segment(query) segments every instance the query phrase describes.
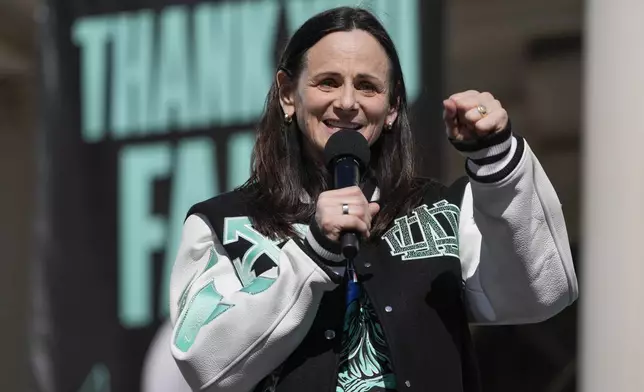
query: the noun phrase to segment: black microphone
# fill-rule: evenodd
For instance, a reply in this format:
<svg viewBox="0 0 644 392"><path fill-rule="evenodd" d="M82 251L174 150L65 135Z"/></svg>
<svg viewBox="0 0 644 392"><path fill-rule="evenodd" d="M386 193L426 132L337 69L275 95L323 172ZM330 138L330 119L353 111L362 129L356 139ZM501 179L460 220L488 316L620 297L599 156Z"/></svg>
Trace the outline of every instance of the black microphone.
<svg viewBox="0 0 644 392"><path fill-rule="evenodd" d="M341 130L334 133L327 142L324 151L324 156L327 166L333 177L333 188L337 189L359 185L361 177L365 172L369 164L370 158L370 149L367 141L359 132L351 130ZM360 241L358 233L350 231L341 233L340 241L343 256L349 260L353 260L359 251L359 245Z"/></svg>

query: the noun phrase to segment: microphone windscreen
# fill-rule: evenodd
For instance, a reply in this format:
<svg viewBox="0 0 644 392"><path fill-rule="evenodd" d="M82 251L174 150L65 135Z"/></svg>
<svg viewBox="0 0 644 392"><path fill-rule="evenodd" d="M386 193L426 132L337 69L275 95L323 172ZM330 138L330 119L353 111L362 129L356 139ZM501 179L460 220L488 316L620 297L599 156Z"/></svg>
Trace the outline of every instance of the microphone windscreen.
<svg viewBox="0 0 644 392"><path fill-rule="evenodd" d="M331 135L324 149L324 157L327 167L333 163L337 159L348 156L352 156L359 161L363 170L369 165L371 152L367 140L359 132L352 130L340 130Z"/></svg>

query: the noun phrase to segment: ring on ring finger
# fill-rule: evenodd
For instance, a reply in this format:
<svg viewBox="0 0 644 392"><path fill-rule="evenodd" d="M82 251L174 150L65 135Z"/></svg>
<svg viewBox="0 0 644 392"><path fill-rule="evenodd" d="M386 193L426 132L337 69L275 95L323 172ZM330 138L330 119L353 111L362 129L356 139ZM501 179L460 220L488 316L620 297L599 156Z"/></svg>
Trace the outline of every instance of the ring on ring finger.
<svg viewBox="0 0 644 392"><path fill-rule="evenodd" d="M348 215L349 213L349 205L345 203L343 203L342 206L342 214L344 215Z"/></svg>
<svg viewBox="0 0 644 392"><path fill-rule="evenodd" d="M488 110L485 105L479 104L476 109L482 117L486 117L488 114Z"/></svg>

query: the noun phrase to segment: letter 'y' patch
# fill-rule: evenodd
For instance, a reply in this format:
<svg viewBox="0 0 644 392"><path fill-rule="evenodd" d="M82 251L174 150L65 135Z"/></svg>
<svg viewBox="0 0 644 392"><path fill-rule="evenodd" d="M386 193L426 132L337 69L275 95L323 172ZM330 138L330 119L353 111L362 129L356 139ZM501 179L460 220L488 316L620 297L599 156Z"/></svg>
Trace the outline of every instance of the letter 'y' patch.
<svg viewBox="0 0 644 392"><path fill-rule="evenodd" d="M392 256L402 256L402 260L412 260L445 256L459 257L458 230L458 224L460 208L443 200L435 203L431 209L426 205L421 205L413 210L411 216L406 216L395 219L393 226L382 237L389 245ZM412 229L415 225L419 234L414 238Z"/></svg>

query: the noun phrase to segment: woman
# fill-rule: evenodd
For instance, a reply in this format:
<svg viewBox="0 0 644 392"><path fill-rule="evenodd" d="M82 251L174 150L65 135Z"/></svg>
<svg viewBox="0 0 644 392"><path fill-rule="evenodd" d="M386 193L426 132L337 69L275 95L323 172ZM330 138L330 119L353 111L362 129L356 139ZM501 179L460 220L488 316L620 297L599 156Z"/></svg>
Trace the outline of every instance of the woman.
<svg viewBox="0 0 644 392"><path fill-rule="evenodd" d="M450 142L466 156L468 177L448 187L414 176L405 86L399 60L392 40L373 15L359 8L336 8L312 17L295 33L283 53L258 131L252 176L242 188L195 205L189 210L171 284L172 353L193 390L216 391L276 390L281 391L476 391L479 387L467 323L497 324L538 322L552 316L577 299L577 286L559 200L541 167L525 141L511 132L506 111L491 94L471 91L456 94L444 101L444 117ZM343 128L359 132L370 144L372 158L362 186L329 191L329 175L322 162L322 152L330 135ZM359 231L364 242L355 263L356 274L348 279L338 242L341 231Z"/></svg>

